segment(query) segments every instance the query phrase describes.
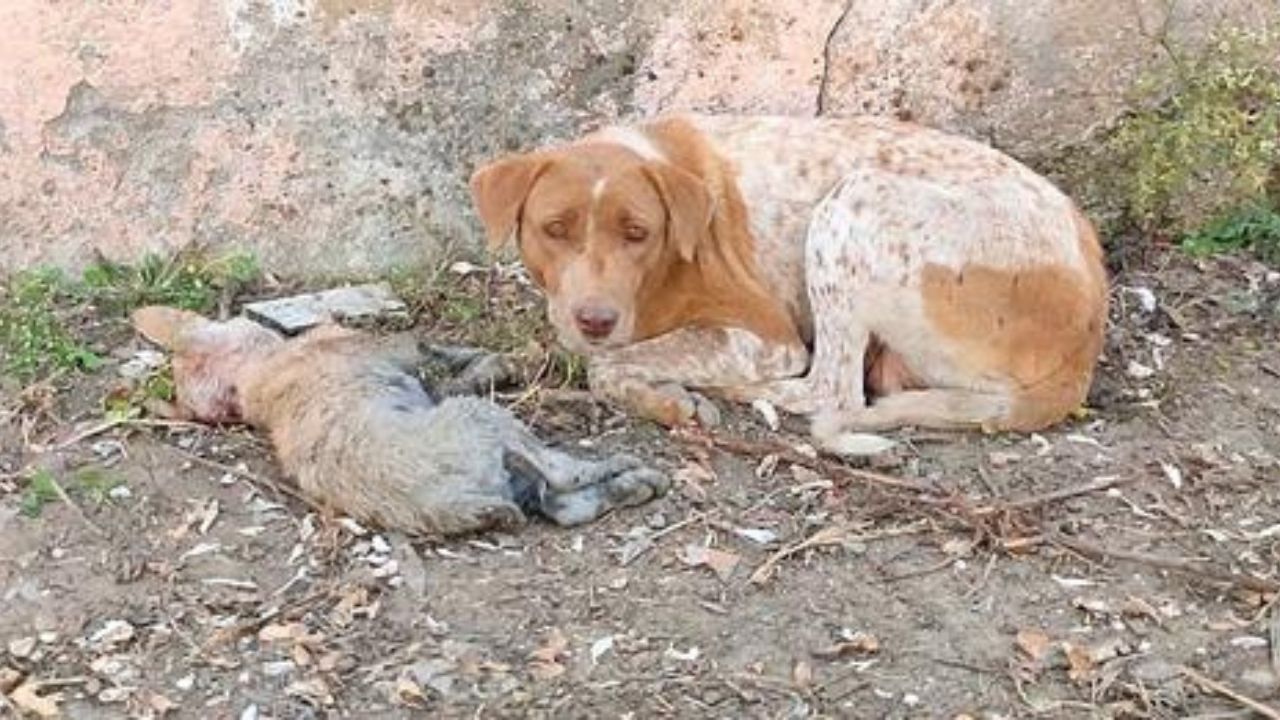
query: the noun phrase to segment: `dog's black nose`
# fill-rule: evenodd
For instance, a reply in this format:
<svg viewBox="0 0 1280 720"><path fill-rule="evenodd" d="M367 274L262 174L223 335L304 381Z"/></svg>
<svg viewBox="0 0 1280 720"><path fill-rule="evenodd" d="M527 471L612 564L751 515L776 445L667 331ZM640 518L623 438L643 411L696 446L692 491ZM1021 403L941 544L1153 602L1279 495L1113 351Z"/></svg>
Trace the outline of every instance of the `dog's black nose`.
<svg viewBox="0 0 1280 720"><path fill-rule="evenodd" d="M589 339L602 339L608 337L616 326L619 316L616 310L603 306L589 305L577 309L574 313L574 318L582 334Z"/></svg>

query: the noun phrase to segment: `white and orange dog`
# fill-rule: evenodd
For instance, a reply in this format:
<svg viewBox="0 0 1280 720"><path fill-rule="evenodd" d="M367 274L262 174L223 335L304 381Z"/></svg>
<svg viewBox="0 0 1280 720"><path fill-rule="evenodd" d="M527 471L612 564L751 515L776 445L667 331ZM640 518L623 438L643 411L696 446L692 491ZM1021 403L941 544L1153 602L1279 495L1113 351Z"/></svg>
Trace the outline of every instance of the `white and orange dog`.
<svg viewBox="0 0 1280 720"><path fill-rule="evenodd" d="M1084 402L1103 342L1108 300L1107 279L1095 231L1073 202L1042 176L986 145L917 126L879 118L829 119L681 116L632 127L609 127L568 145L501 158L479 169L470 182L475 203L493 247L515 240L533 278L546 292L551 318L565 346L589 355L593 392L667 424L689 422L703 400L693 389L736 400L768 399L785 410L814 416L814 436L827 447L840 448L847 433L904 426L1033 430L1061 421Z"/></svg>

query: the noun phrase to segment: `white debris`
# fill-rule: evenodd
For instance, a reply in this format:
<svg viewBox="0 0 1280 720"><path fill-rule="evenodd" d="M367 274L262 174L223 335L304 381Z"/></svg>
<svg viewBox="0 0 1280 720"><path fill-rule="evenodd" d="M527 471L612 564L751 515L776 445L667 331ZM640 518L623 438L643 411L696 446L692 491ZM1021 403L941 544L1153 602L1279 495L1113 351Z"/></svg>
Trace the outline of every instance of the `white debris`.
<svg viewBox="0 0 1280 720"><path fill-rule="evenodd" d="M1135 379L1140 380L1147 379L1155 375L1157 371L1153 368L1131 359L1128 364L1126 370L1127 375Z"/></svg>
<svg viewBox="0 0 1280 720"><path fill-rule="evenodd" d="M770 430L777 431L780 427L780 419L777 411L773 404L766 400L762 399L757 399L751 403L752 408L761 416Z"/></svg>

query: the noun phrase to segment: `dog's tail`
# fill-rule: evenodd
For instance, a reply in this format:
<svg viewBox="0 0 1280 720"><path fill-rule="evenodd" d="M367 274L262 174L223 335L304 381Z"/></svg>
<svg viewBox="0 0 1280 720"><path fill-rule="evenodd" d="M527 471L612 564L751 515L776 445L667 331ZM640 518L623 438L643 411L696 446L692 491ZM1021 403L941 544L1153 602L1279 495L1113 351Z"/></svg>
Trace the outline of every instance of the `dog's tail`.
<svg viewBox="0 0 1280 720"><path fill-rule="evenodd" d="M132 325L146 339L166 349L174 349L180 338L187 330L207 320L197 313L183 309L161 306L147 306L135 310L131 316Z"/></svg>

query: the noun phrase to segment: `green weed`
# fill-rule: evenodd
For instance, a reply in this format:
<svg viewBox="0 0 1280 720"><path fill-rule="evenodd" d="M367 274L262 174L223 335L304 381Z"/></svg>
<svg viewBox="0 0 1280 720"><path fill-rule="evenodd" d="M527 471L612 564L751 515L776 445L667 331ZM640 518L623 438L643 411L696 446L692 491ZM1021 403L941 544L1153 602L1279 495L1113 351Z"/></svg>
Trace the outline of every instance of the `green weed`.
<svg viewBox="0 0 1280 720"><path fill-rule="evenodd" d="M77 338L73 329L74 313L68 311L66 306L74 304L73 293L75 288L58 270L40 269L17 274L4 286L0 286L0 356L4 373L25 381L56 370L86 369L93 370L101 364L101 359Z"/></svg>
<svg viewBox="0 0 1280 720"><path fill-rule="evenodd" d="M124 484L123 478L99 468L90 467L79 470L72 476L64 489L68 495L96 505L101 505L109 500L112 490ZM29 479L22 495L19 510L23 516L34 519L40 517L47 506L62 499L62 494L59 490L59 483L48 469L38 469Z"/></svg>
<svg viewBox="0 0 1280 720"><path fill-rule="evenodd" d="M126 313L140 306L155 304L168 305L201 312L211 310L221 295L233 295L251 284L260 274L256 260L251 256L237 253L215 258L196 252L186 252L167 258L152 254L146 256L136 266L101 261L85 270L80 288L84 297L110 311Z"/></svg>
<svg viewBox="0 0 1280 720"><path fill-rule="evenodd" d="M47 505L60 499L54 478L48 470L40 469L33 474L23 492L20 504L20 513L24 516L30 518L39 517Z"/></svg>
<svg viewBox="0 0 1280 720"><path fill-rule="evenodd" d="M1262 261L1280 266L1280 212L1273 208L1262 206L1253 206L1224 216L1189 235L1183 241L1182 246L1191 253L1201 255L1240 251L1250 251Z"/></svg>
<svg viewBox="0 0 1280 720"><path fill-rule="evenodd" d="M123 316L143 304L165 304L203 312L211 310L220 299L233 297L259 278L258 263L250 256L238 253L215 257L191 250L166 258L151 254L135 265L99 261L86 269L79 279L72 279L56 269L43 268L18 273L0 285L0 371L25 383L60 370L95 370L102 360L90 350L80 328L89 320Z"/></svg>
<svg viewBox="0 0 1280 720"><path fill-rule="evenodd" d="M1206 222L1243 213L1241 209L1275 205L1280 198L1280 64L1277 55L1278 32L1233 30L1219 33L1199 53L1183 55L1176 50L1170 68L1145 79L1138 91L1145 96L1102 143L1092 166L1108 200L1118 204L1129 225L1173 237L1197 236L1201 230L1220 235L1231 221L1210 231ZM1191 248L1204 245L1191 241Z"/></svg>

